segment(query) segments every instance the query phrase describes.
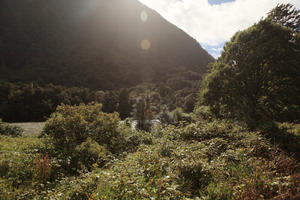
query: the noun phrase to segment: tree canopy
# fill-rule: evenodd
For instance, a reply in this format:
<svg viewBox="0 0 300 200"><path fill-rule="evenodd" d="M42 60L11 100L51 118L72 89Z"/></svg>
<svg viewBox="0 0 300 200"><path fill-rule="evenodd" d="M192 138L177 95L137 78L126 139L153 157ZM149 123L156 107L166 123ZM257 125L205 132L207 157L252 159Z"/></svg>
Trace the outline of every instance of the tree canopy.
<svg viewBox="0 0 300 200"><path fill-rule="evenodd" d="M203 105L208 105L215 114L220 117L231 117L251 123L255 121L262 121L262 119L268 119L284 121L290 121L299 119L300 85L300 76L299 72L300 62L300 51L299 32L294 32L293 27L284 26L266 18L244 31L237 32L225 46L224 51L221 56L210 68L210 72L205 78L202 84L202 88L200 95L199 103Z"/></svg>
<svg viewBox="0 0 300 200"><path fill-rule="evenodd" d="M293 5L291 4L282 4L278 5L268 13L268 15L267 19L287 27L291 28L293 31L298 32L300 31L300 10L295 9Z"/></svg>

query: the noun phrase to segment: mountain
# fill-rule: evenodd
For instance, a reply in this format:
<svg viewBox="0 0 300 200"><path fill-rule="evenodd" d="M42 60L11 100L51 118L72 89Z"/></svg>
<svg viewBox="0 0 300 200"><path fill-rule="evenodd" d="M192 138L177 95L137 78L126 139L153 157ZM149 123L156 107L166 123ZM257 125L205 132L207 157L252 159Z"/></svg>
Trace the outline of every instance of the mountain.
<svg viewBox="0 0 300 200"><path fill-rule="evenodd" d="M0 5L0 80L16 82L36 82L40 84L52 83L69 86L80 86L98 89L113 89L135 85L145 81L163 81L170 75L181 70L204 73L208 63L214 60L195 40L179 29L162 18L159 14L145 6L136 0L32 0L1 0Z"/></svg>

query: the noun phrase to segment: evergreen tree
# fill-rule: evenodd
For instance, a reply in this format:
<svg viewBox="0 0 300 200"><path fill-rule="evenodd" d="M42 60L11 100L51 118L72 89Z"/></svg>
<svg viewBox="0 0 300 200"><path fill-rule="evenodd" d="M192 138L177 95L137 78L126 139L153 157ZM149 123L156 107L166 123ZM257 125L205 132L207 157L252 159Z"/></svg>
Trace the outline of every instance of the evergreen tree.
<svg viewBox="0 0 300 200"><path fill-rule="evenodd" d="M141 130L150 131L152 125L152 121L154 117L154 111L153 107L151 103L151 99L149 94L145 94L147 95L144 95L137 97L136 101L133 107L133 117L136 121L137 119L137 128Z"/></svg>
<svg viewBox="0 0 300 200"><path fill-rule="evenodd" d="M184 103L183 107L185 112L189 113L193 112L197 99L196 101L196 94L193 93L185 97L184 102Z"/></svg>
<svg viewBox="0 0 300 200"><path fill-rule="evenodd" d="M162 124L172 124L174 123L172 115L167 106L168 105L162 105L160 109L160 111L158 115L158 118Z"/></svg>
<svg viewBox="0 0 300 200"><path fill-rule="evenodd" d="M113 91L109 91L105 93L103 105L103 111L107 113L112 113L116 111L117 111L118 105L118 100L119 94L118 96L117 92Z"/></svg>
<svg viewBox="0 0 300 200"><path fill-rule="evenodd" d="M120 115L121 120L122 119L126 119L125 118L129 117L132 109L132 107L130 103L129 97L129 93L128 89L123 89L120 91L119 98L119 102L118 111Z"/></svg>

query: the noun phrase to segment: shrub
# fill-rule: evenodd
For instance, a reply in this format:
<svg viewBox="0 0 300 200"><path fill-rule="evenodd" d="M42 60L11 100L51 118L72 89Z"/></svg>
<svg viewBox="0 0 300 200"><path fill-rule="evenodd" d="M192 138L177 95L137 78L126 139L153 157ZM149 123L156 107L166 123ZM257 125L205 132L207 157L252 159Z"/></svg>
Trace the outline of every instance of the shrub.
<svg viewBox="0 0 300 200"><path fill-rule="evenodd" d="M191 162L186 162L182 164L179 168L180 174L179 173L180 183L182 180L182 184L181 184L183 191L188 191L192 194L195 195L199 194L199 192L209 184L211 180L211 173L205 167L206 164L200 161L188 160Z"/></svg>
<svg viewBox="0 0 300 200"><path fill-rule="evenodd" d="M230 185L229 185L226 183L220 183L214 184L216 183L213 183L209 184L206 190L207 194L205 196L207 197L204 199L217 200L232 200L234 196L233 192L234 192Z"/></svg>
<svg viewBox="0 0 300 200"><path fill-rule="evenodd" d="M3 122L1 118L0 121L0 135L3 135L15 137L20 136L23 132L24 131L20 128L15 126L12 126L8 124Z"/></svg>
<svg viewBox="0 0 300 200"><path fill-rule="evenodd" d="M208 150L207 153L209 157L214 157L218 156L222 153L226 151L230 146L228 141L227 141L222 138L214 138L204 143L208 146Z"/></svg>
<svg viewBox="0 0 300 200"><path fill-rule="evenodd" d="M106 145L110 150L114 150L113 141L116 138L122 138L122 134L117 131L118 124L120 120L117 113L109 114L101 111L102 105L100 104L89 104L87 105L81 104L78 106L72 106L64 105L58 106L56 111L46 123L44 129L44 133L52 138L53 143L57 149L61 150L66 153L70 153L74 150L76 146L87 140L89 137L97 142L101 145Z"/></svg>
<svg viewBox="0 0 300 200"><path fill-rule="evenodd" d="M192 121L192 117L191 114L184 113L182 109L183 108L176 108L176 109L172 111L172 116L175 123L178 124L181 122L185 122L190 123Z"/></svg>
<svg viewBox="0 0 300 200"><path fill-rule="evenodd" d="M166 105L162 105L160 109L160 112L158 114L158 118L162 124L173 124L174 122L173 118Z"/></svg>
<svg viewBox="0 0 300 200"><path fill-rule="evenodd" d="M170 125L160 129L159 137L154 137L152 133L133 130L121 123L115 131L122 132L124 140L120 142L113 141L114 147L127 151L119 154L114 154L114 159L110 159L111 154L106 144L100 144L90 137L74 147L72 154L57 154L42 141L49 141L44 138L40 139L34 138L13 138L0 135L0 199L117 199L220 199L296 199L299 192L299 173L300 167L297 158L288 154L277 147L273 147L259 132L251 132L237 124L227 121L203 121L186 126L182 124L178 127ZM78 172L77 176L70 176L62 170L63 166L67 169L75 167ZM49 166L51 166L49 178L44 178L49 170ZM45 156L47 151L52 158ZM54 172L60 176L53 177Z"/></svg>
<svg viewBox="0 0 300 200"><path fill-rule="evenodd" d="M167 141L167 140L163 142L160 149L160 155L164 157L170 157L174 148L174 146L171 141Z"/></svg>
<svg viewBox="0 0 300 200"><path fill-rule="evenodd" d="M262 131L264 135L268 138L270 138L271 142L277 145L282 149L296 156L299 161L300 159L300 135L296 133L299 132L299 124L294 125L287 123L277 125L275 124L266 128Z"/></svg>
<svg viewBox="0 0 300 200"><path fill-rule="evenodd" d="M125 137L118 128L119 122L120 120L117 113L109 114L101 111L102 105L100 104L89 104L87 105L81 104L78 106L74 106L62 105L57 108L56 112L52 114L50 119L46 123L44 129L44 134L50 137L55 149L62 154L66 161L66 169L74 168L78 168L79 162L84 163L86 167L90 168L94 159L101 164L107 152L105 149L113 153L118 153L123 146L124 145ZM88 154L86 158L83 158L84 151ZM97 148L94 150L91 148Z"/></svg>
<svg viewBox="0 0 300 200"><path fill-rule="evenodd" d="M49 177L51 168L51 159L50 161L49 156L46 152L45 156L41 155L38 156L35 161L36 168L37 170L35 175L38 180L43 181L47 181Z"/></svg>
<svg viewBox="0 0 300 200"><path fill-rule="evenodd" d="M13 188L18 188L23 185L27 185L28 183L33 181L37 170L36 161L38 158L40 150L44 148L43 143L39 139L33 138L13 138L5 136L0 136L0 181L4 180L6 187L10 189Z"/></svg>
<svg viewBox="0 0 300 200"><path fill-rule="evenodd" d="M127 138L126 143L126 151L131 152L137 150L138 146L142 144L149 145L153 143L153 138L151 134L151 133L143 131L135 131Z"/></svg>
<svg viewBox="0 0 300 200"><path fill-rule="evenodd" d="M207 140L218 137L219 138L238 140L244 137L242 133L247 131L244 128L238 124L232 123L230 121L220 120L214 120L216 121L208 122L203 121L205 122L190 123L190 124L186 126L181 128L181 138L185 140L195 140L200 141Z"/></svg>
<svg viewBox="0 0 300 200"><path fill-rule="evenodd" d="M95 193L95 189L96 191L98 183L98 179L99 177L95 174L97 173L90 172L88 173L83 173L78 176L74 177L65 177L56 182L54 186L53 184L52 190L47 189L47 192L43 191L39 196L34 196L37 198L30 198L33 199L58 199L79 200L89 200L87 199L95 200L97 199ZM21 198L24 199L29 199L27 198Z"/></svg>
<svg viewBox="0 0 300 200"><path fill-rule="evenodd" d="M213 118L215 117L211 110L212 109L208 106L202 106L204 105L200 106L199 106L195 108L194 112L197 118L197 119L201 120L205 119L203 120L208 120Z"/></svg>
<svg viewBox="0 0 300 200"><path fill-rule="evenodd" d="M100 146L96 141L94 141L90 138L89 137L86 141L76 147L74 152L74 156L78 164L79 165L83 166L87 166L87 170L92 170L92 166L97 166L102 167L104 164L109 158L110 153L104 146ZM85 167L80 167L83 168Z"/></svg>

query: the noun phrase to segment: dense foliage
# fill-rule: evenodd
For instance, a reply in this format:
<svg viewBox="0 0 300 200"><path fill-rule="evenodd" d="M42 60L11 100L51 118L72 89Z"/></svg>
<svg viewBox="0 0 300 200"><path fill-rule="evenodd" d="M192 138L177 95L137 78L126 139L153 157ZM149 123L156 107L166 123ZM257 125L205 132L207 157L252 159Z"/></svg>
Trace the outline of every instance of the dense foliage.
<svg viewBox="0 0 300 200"><path fill-rule="evenodd" d="M5 82L0 82L0 117L5 121L19 122L30 121L44 121L51 113L55 111L56 107L62 103L73 105L81 103L87 103L92 101L97 100L96 94L85 88L68 88L61 86L57 86L50 84L43 87L37 84L30 83L28 84L16 84Z"/></svg>
<svg viewBox="0 0 300 200"><path fill-rule="evenodd" d="M268 15L267 19L272 21L283 26L291 28L293 31L294 32L299 32L300 30L300 10L297 10L293 5L288 3L289 4L282 4L278 5L268 13Z"/></svg>
<svg viewBox="0 0 300 200"><path fill-rule="evenodd" d="M299 39L299 33L293 33L289 27L284 27L267 19L261 21L244 31L236 33L229 42L225 45L224 50L221 56L211 67L210 72L205 78L200 94L200 104L210 106L211 111L220 117L232 117L246 122L250 125L254 127L256 122L266 122L266 120L289 121L299 120L300 116L300 95L299 68L300 64L299 55L300 46ZM294 34L297 34L296 40L292 40Z"/></svg>
<svg viewBox="0 0 300 200"><path fill-rule="evenodd" d="M21 128L14 126L12 126L8 124L3 122L1 118L0 119L0 135L13 136L13 137L20 136L22 134L23 130Z"/></svg>
<svg viewBox="0 0 300 200"><path fill-rule="evenodd" d="M154 118L154 111L155 111L151 103L151 98L150 94L146 94L137 98L133 108L133 119L137 120L137 128L141 130L150 131L151 127L152 121Z"/></svg>
<svg viewBox="0 0 300 200"><path fill-rule="evenodd" d="M86 105L82 104L78 106L71 106L63 105L58 107L55 113L53 113L50 119L46 122L43 135L44 134L50 138L51 142L55 148L62 156L67 158L69 163L66 167L72 170L72 168L76 169L80 168L80 164L88 168L89 168L95 163L101 166L106 162L109 152L116 153L122 150L122 143L125 139L125 136L117 129L120 120L117 113L110 114L101 112L102 104L90 104Z"/></svg>
<svg viewBox="0 0 300 200"><path fill-rule="evenodd" d="M63 157L59 156L62 148L56 145L54 138L13 138L1 136L0 145L0 198L5 199L99 199L198 199L248 199L297 199L299 192L299 179L300 175L299 160L294 156L288 154L280 148L266 140L260 132L250 132L245 127L229 121L203 121L193 122L186 125L161 127L150 133L133 131L122 125L120 132L125 138L117 138L128 147L132 147L118 154L112 154L103 143L99 143L91 137L81 143L76 140L69 141L74 145L72 156L77 159L79 165L86 165L90 168L78 168L78 172L72 175L64 170L64 160L70 158L67 154ZM87 129L83 135L76 130L81 127L92 127L94 123L87 120L89 116L95 115L92 111L100 109L100 105L82 105L78 107L61 107L56 115L64 111L64 118L58 121L55 116L49 120L45 130L50 131L59 129L59 125L63 125L65 131L76 131L70 138L89 134ZM77 112L82 114L83 110L87 111L82 118L78 119L74 127L67 123L62 123L76 118ZM100 113L95 124L110 124L109 119L104 119L104 113ZM73 116L67 116L66 112L72 112ZM105 133L97 135L105 138ZM105 161L105 165L100 164ZM114 116L110 114L106 116Z"/></svg>
<svg viewBox="0 0 300 200"><path fill-rule="evenodd" d="M50 84L46 85L41 85L34 83L20 83L0 82L0 116L4 121L9 122L43 121L50 117L50 114L56 110L56 107L62 103L69 105L78 105L81 103L86 103L93 102L102 103L103 107L103 111L108 113L119 112L121 120L131 116L132 116L132 112L133 106L141 96L145 96L147 92L151 91L151 99L155 112L158 113L160 109L161 105L166 105L168 110L172 110L178 107L182 107L185 112L191 112L193 109L196 102L196 96L201 78L201 74L194 72L181 70L171 77L171 78L157 84L144 83L131 88L116 90L103 91L101 90L91 90L87 88L73 87L68 87ZM170 81L177 78L176 82Z"/></svg>

